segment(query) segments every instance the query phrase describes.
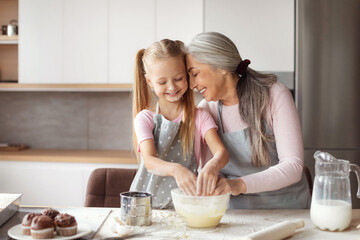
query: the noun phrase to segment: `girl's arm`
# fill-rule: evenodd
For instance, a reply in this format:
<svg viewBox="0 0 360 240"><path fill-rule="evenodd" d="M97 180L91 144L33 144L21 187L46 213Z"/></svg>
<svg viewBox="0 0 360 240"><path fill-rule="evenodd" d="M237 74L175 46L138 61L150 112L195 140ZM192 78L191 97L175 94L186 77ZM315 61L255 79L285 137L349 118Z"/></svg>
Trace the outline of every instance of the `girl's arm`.
<svg viewBox="0 0 360 240"><path fill-rule="evenodd" d="M140 145L140 149L144 163L145 167L149 172L159 176L170 176L175 178L177 184L182 191L189 195L195 195L196 189L196 178L195 174L188 169L184 167L178 163L173 163L162 160L157 157L154 141L153 139L148 139L143 141L142 141Z"/></svg>
<svg viewBox="0 0 360 240"><path fill-rule="evenodd" d="M217 183L219 170L223 168L228 163L229 159L229 155L227 151L217 133L217 128L212 128L206 132L204 137L207 144L209 148L213 155L213 158L208 161L199 173L197 181L196 191L198 195L207 196L213 194Z"/></svg>

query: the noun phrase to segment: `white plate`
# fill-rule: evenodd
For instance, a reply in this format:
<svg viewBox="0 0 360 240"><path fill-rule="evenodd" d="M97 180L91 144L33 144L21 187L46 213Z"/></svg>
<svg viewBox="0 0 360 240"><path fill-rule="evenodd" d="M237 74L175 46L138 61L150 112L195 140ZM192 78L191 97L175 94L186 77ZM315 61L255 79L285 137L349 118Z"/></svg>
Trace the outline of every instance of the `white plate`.
<svg viewBox="0 0 360 240"><path fill-rule="evenodd" d="M72 236L61 236L55 235L53 236L55 237L50 239L66 240L79 238L84 236L90 233L91 232L91 228L88 224L84 223L79 223L78 225L77 234ZM18 239L33 239L31 236L22 234L22 228L21 224L19 224L12 227L12 228L8 230L8 234L11 238Z"/></svg>

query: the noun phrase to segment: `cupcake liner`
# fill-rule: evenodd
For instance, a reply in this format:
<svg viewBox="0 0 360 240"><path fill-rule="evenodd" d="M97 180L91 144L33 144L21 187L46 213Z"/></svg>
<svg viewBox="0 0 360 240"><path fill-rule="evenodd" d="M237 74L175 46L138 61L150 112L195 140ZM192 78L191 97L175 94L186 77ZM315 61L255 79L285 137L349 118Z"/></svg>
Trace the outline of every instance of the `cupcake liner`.
<svg viewBox="0 0 360 240"><path fill-rule="evenodd" d="M48 228L40 230L35 230L31 229L31 235L33 239L42 239L53 238L54 236L54 231L53 227L49 228Z"/></svg>
<svg viewBox="0 0 360 240"><path fill-rule="evenodd" d="M30 228L31 230L30 226L26 226L22 225L22 233L25 235L31 235Z"/></svg>
<svg viewBox="0 0 360 240"><path fill-rule="evenodd" d="M77 234L77 225L73 226L67 227L58 227L57 225L56 230L57 234L61 236L71 236Z"/></svg>

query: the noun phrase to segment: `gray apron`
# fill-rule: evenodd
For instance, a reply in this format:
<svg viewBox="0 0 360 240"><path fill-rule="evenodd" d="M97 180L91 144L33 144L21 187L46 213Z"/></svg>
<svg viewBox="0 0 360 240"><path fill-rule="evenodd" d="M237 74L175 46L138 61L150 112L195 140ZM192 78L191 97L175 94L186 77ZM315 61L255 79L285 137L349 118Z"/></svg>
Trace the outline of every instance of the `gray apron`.
<svg viewBox="0 0 360 240"><path fill-rule="evenodd" d="M197 166L197 162L193 151L187 156L184 157L182 147L179 136L179 131L181 123L176 123L168 120L159 113L159 108L157 104L156 113L154 116L154 126L153 133L155 146L157 153L159 159L169 162L178 163L187 168L196 174ZM152 203L152 207L162 209L169 208L173 208L171 196L171 190L178 187L174 177L169 177L159 176L151 173L146 170L143 159L141 158L140 165L130 188L130 191L143 191L153 193Z"/></svg>
<svg viewBox="0 0 360 240"><path fill-rule="evenodd" d="M229 207L231 209L300 209L309 208L310 204L310 195L307 180L303 173L300 181L289 186L278 190L256 193L246 194L242 194L235 196L231 196ZM270 167L254 167L251 163L251 149L250 144L249 129L247 128L241 131L224 133L222 122L222 102L219 100L218 107L218 133L222 141L229 153L230 157L229 163L222 169L219 171L227 178L232 178L234 179L251 174L263 171ZM278 164L279 160L277 154L275 144L273 144L274 151L270 151L271 166ZM269 127L267 127L267 131L271 131ZM266 182L267 178L262 180Z"/></svg>

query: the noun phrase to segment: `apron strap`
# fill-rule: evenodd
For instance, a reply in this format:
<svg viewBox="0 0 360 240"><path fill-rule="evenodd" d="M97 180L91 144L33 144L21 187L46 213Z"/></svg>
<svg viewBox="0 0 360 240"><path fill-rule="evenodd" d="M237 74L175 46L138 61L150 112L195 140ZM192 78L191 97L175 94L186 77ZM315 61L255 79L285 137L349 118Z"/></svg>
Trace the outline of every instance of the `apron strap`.
<svg viewBox="0 0 360 240"><path fill-rule="evenodd" d="M159 105L157 101L156 108L156 114L159 114Z"/></svg>
<svg viewBox="0 0 360 240"><path fill-rule="evenodd" d="M221 133L224 133L224 131L222 123L222 107L223 105L221 100L219 100L218 103L218 123L219 131L220 129Z"/></svg>

